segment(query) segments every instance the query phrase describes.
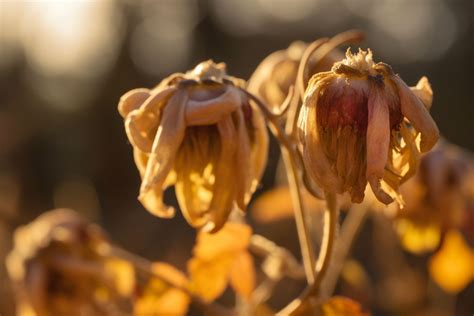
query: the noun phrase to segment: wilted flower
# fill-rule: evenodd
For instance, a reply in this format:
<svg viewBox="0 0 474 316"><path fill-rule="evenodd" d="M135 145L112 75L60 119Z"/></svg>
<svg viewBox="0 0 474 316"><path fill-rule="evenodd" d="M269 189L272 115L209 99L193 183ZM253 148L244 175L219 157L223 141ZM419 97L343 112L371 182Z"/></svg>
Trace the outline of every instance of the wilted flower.
<svg viewBox="0 0 474 316"><path fill-rule="evenodd" d="M118 311L122 310L131 303L126 299L131 293L134 287L134 270L127 262L117 259L103 256L104 249L108 247L108 243L102 231L96 227L86 223L73 211L66 209L59 209L43 214L33 222L16 230L14 236L14 248L8 257L6 262L9 275L13 281L18 301L18 315L35 315L40 316L53 315L57 316L76 315L116 315Z"/></svg>
<svg viewBox="0 0 474 316"><path fill-rule="evenodd" d="M464 224L468 222L470 208L474 207L474 163L470 154L459 148L446 142L441 142L435 149L421 158L418 172L414 177L401 186L400 190L405 200L406 204L403 209L398 209L396 213L396 226L403 245L407 250L417 253L421 253L435 249L439 244L442 233L452 229L462 229Z"/></svg>
<svg viewBox="0 0 474 316"><path fill-rule="evenodd" d="M394 74L390 66L383 63L374 63L371 51L360 51L354 55L348 50L345 59L335 64L330 72L319 73L312 77L307 88L298 120L299 133L302 146L304 163L310 177L314 180L326 191L336 193L349 192L354 203L363 201L365 188L368 181L378 200L386 204L391 203L398 195L397 190L399 185L414 173L417 164L419 151L426 152L434 146L438 138L438 129L426 107L430 106L432 93L426 78L422 78L417 86L411 90L398 75ZM419 132L421 136L421 144L417 145L416 138Z"/></svg>
<svg viewBox="0 0 474 316"><path fill-rule="evenodd" d="M215 64L211 60L199 64L192 70L184 74L175 74L164 80L154 90L135 89L122 96L118 109L125 120L125 125L128 137L134 148L135 161L142 177L139 199L148 211L159 217L169 218L175 215L174 209L163 204L162 198L163 190L174 183L179 204L186 220L193 226L215 231L221 228L234 207L244 210L258 183L266 163L268 141L266 128L260 110L250 105L250 98L243 89L244 82L226 74L225 63Z"/></svg>
<svg viewBox="0 0 474 316"><path fill-rule="evenodd" d="M248 90L257 95L268 105L273 108L277 109L284 101L289 92L291 86L295 84L296 79L300 62L303 56L304 51L308 47L307 43L300 41L295 41L286 49L274 52L265 58L260 64L250 78L248 86ZM334 63L342 59L344 55L338 50L331 50L323 59L317 60L313 58L309 60L308 71L310 75L320 72L330 70Z"/></svg>

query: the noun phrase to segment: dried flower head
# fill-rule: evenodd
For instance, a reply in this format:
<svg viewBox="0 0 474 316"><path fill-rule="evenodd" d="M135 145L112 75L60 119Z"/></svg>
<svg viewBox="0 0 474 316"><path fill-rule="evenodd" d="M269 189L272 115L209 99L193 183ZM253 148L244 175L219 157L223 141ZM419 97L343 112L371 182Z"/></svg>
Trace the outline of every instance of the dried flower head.
<svg viewBox="0 0 474 316"><path fill-rule="evenodd" d="M399 189L406 203L404 208L396 210L396 224L403 246L408 250L418 253L430 251L438 247L442 233L452 229L462 229L464 224L468 222L469 211L474 205L474 163L471 155L458 147L443 141L432 151L421 158L418 173Z"/></svg>
<svg viewBox="0 0 474 316"><path fill-rule="evenodd" d="M268 105L272 108L276 109L282 104L289 92L291 86L295 84L299 66L305 50L308 46L307 42L295 41L286 49L274 52L263 60L252 75L249 81L248 90L257 95ZM344 55L338 50L332 50L320 60L314 58L310 59L308 66L308 71L310 75L320 72L330 70L334 63L342 59Z"/></svg>
<svg viewBox="0 0 474 316"><path fill-rule="evenodd" d="M157 216L167 218L174 216L174 209L163 204L161 192L174 183L179 204L185 218L193 227L203 227L207 230L217 231L223 226L234 206L244 210L261 177L266 162L268 142L266 129L262 115L258 108L251 106L249 97L243 89L244 82L226 74L225 64L207 61L199 64L192 70L184 74L175 74L164 80L154 90L136 89L129 92L122 97L119 106L119 111L124 118L127 135L134 148L135 161L142 177L139 199L146 209Z"/></svg>
<svg viewBox="0 0 474 316"><path fill-rule="evenodd" d="M131 294L134 286L134 274L133 269L127 262L103 256L103 251L108 245L103 233L98 227L86 223L73 211L66 209L59 209L44 214L31 223L16 230L14 236L14 248L9 255L6 262L9 275L14 284L18 300L18 314L43 316L50 315L114 315L129 301L122 299Z"/></svg>
<svg viewBox="0 0 474 316"><path fill-rule="evenodd" d="M426 107L430 106L432 93L426 78L421 79L419 85L411 90L398 75L394 73L389 65L382 63L374 63L371 51L360 51L354 55L348 49L345 59L335 64L330 72L319 73L312 77L307 88L298 120L299 133L302 146L304 163L310 177L328 192L340 193L349 192L354 203L363 201L365 188L368 181L378 200L386 204L392 203L394 197L401 202L397 192L398 186L415 172L418 159L419 149L423 152L430 150L436 143L439 132ZM421 134L421 144L417 144L417 135Z"/></svg>

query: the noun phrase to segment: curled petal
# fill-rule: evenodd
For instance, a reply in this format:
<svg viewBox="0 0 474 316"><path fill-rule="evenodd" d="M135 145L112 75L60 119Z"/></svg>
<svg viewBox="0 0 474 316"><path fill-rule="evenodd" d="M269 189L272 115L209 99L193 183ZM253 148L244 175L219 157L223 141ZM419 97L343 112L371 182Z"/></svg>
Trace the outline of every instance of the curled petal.
<svg viewBox="0 0 474 316"><path fill-rule="evenodd" d="M252 110L251 121L253 127L254 139L252 143L251 154L251 169L250 192L254 192L257 188L266 166L268 157L268 147L269 143L267 127L261 110L250 102L252 106Z"/></svg>
<svg viewBox="0 0 474 316"><path fill-rule="evenodd" d="M432 105L433 97L433 92L431 86L427 77L423 76L418 82L416 86L414 87L410 87L411 91L420 99L421 99L424 105L427 109L430 109Z"/></svg>
<svg viewBox="0 0 474 316"><path fill-rule="evenodd" d="M231 86L226 86L225 92L217 97L202 101L199 101L190 99L186 108L185 117L187 126L204 125L208 125L215 124L228 114L233 112L239 108L241 104L241 99L239 90Z"/></svg>
<svg viewBox="0 0 474 316"><path fill-rule="evenodd" d="M319 133L319 129L317 123L317 117L316 105L320 89L313 89L305 98L305 100L300 112L298 125L299 127L303 145L303 160L307 171L311 178L316 180L316 181L324 190L338 193L342 186L330 162L324 152Z"/></svg>
<svg viewBox="0 0 474 316"><path fill-rule="evenodd" d="M168 218L174 216L174 209L170 207L165 206L162 201L162 190L165 182L173 166L174 158L184 138L186 127L184 118L187 96L185 91L179 90L173 96L163 110L162 118L155 137L141 186L139 199L149 212L157 216Z"/></svg>
<svg viewBox="0 0 474 316"><path fill-rule="evenodd" d="M132 145L137 147L142 151L147 153L151 152L151 150L157 127L160 121L160 112L162 108L166 103L167 100L176 89L174 88L167 88L149 97L140 108L129 113L125 122L125 127L128 138Z"/></svg>
<svg viewBox="0 0 474 316"><path fill-rule="evenodd" d="M371 86L368 102L368 115L367 138L367 163L366 176L377 199L386 204L393 202L393 200L387 193L382 190L380 182L384 175L384 170L387 163L390 139L390 123L389 110L386 98L381 95L380 87Z"/></svg>
<svg viewBox="0 0 474 316"><path fill-rule="evenodd" d="M139 89L134 89L128 92L121 97L119 102L118 109L120 115L124 118L132 111L138 109L145 101L150 95L150 90L143 88L137 88Z"/></svg>
<svg viewBox="0 0 474 316"><path fill-rule="evenodd" d="M417 131L421 133L421 141L420 148L422 152L427 152L434 146L439 138L439 131L437 126L428 111L420 100L398 76L394 76L392 77L398 88L400 99L402 113L413 125Z"/></svg>
<svg viewBox="0 0 474 316"><path fill-rule="evenodd" d="M214 174L215 178L215 182L213 188L213 195L209 211L212 220L204 227L204 231L216 232L224 225L233 207L233 203L236 192L236 183L235 179L236 173L240 171L236 164L236 153L237 149L236 136L236 129L230 114L217 123L217 127L219 132L221 148L218 162L215 166Z"/></svg>
<svg viewBox="0 0 474 316"><path fill-rule="evenodd" d="M251 182L250 184L251 166L250 162L251 156L251 151L248 132L247 131L246 123L242 111L236 111L234 115L236 116L237 120L236 126L237 130L237 138L236 143L238 144L235 157L236 161L236 165L235 168L240 171L236 173L236 198L237 206L244 212L246 208L246 205L250 199L251 195Z"/></svg>

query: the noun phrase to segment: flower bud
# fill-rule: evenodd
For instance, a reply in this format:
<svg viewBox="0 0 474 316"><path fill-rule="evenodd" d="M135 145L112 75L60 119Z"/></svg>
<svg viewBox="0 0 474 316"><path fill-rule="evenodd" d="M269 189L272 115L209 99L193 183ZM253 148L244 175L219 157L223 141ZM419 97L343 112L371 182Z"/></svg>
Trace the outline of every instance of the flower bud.
<svg viewBox="0 0 474 316"><path fill-rule="evenodd" d="M142 177L139 199L146 209L156 216L167 218L174 216L174 209L165 205L162 200L163 191L169 186L174 185L181 210L187 221L194 227L206 226L207 230L217 231L224 225L231 211L235 208L244 210L259 181L266 163L268 142L266 129L261 112L255 107L251 107L249 97L243 90L243 80L227 76L224 63L216 64L211 61L199 63L193 70L183 74L175 74L164 80L153 90L140 89L132 90L122 97L119 106L119 111L124 118L127 135L134 148L135 161Z"/></svg>
<svg viewBox="0 0 474 316"><path fill-rule="evenodd" d="M438 129L422 101L431 104L432 92L425 78L412 91L398 75L394 74L390 66L383 63L374 63L371 51L360 51L354 55L348 49L345 59L334 64L331 71L317 74L312 77L304 96L304 102L298 117L298 125L304 163L310 177L328 192L339 193L349 192L353 202L359 203L363 200L365 187L368 182L378 200L385 204L391 203L395 197L401 204L401 200L397 192L399 185L415 173L419 151L426 152L434 146L438 138ZM419 145L417 139L418 135L422 137Z"/></svg>
<svg viewBox="0 0 474 316"><path fill-rule="evenodd" d="M260 64L250 78L248 86L248 90L257 95L268 105L272 108L277 110L280 105L282 104L289 92L290 87L295 84L298 72L298 68L304 52L308 45L307 43L300 41L294 41L287 49L274 52L265 58ZM316 62L315 58L310 59L308 66L308 71L310 75L320 72L330 70L335 62L343 58L343 54L338 50L331 50L323 59Z"/></svg>

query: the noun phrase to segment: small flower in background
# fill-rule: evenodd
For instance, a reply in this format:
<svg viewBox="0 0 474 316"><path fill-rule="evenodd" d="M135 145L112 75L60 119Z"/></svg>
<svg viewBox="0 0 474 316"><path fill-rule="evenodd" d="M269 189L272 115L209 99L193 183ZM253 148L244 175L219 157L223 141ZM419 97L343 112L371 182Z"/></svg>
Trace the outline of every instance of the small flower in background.
<svg viewBox="0 0 474 316"><path fill-rule="evenodd" d="M125 261L104 256L103 252L109 245L104 234L98 227L85 223L74 211L67 209L58 209L44 214L31 223L16 230L14 237L14 248L9 255L6 262L9 275L13 283L17 298L17 310L19 316L34 315L40 316L47 315L115 315L119 312L131 307L129 297L134 289L134 268Z"/></svg>
<svg viewBox="0 0 474 316"><path fill-rule="evenodd" d="M456 294L463 290L466 286L474 280L474 251L464 239L461 233L456 230L449 230L444 237L443 243L439 251L430 258L429 267L430 276L442 289L449 293Z"/></svg>
<svg viewBox="0 0 474 316"><path fill-rule="evenodd" d="M193 227L201 227L215 232L223 226L234 207L245 210L252 194L256 188L265 166L267 157L268 137L263 117L257 108L251 106L249 98L243 90L244 81L227 75L224 63L216 64L210 60L199 64L192 70L184 74L175 74L164 80L154 89L135 89L122 96L119 106L119 111L124 118L127 135L134 148L135 161L142 177L139 199L148 211L159 217L168 218L174 216L174 209L163 204L162 198L163 190L174 183L179 204L185 218Z"/></svg>
<svg viewBox="0 0 474 316"><path fill-rule="evenodd" d="M344 60L335 64L330 72L319 73L313 76L308 85L298 120L299 133L302 146L304 164L310 177L328 192L340 193L349 192L353 202L360 203L364 197L364 191L368 181L377 199L385 204L389 204L395 199L403 203L397 191L400 184L412 176L416 169L419 151L426 152L434 146L438 138L438 129L426 108L430 106L432 93L427 81L424 77L415 88L410 89L398 75L394 74L390 66L383 63L374 63L371 51L360 51L354 55L348 50ZM418 145L418 135L421 139Z"/></svg>
<svg viewBox="0 0 474 316"><path fill-rule="evenodd" d="M286 49L274 52L268 56L263 60L249 79L248 88L249 91L261 97L263 101L272 108L276 108L282 104L289 92L291 86L294 85L297 77L298 68L304 52L308 45L307 43L300 41L295 41ZM313 57L310 61L308 66L310 75L325 71L329 71L334 63L342 59L344 54L337 50L332 50L323 59L316 61Z"/></svg>
<svg viewBox="0 0 474 316"><path fill-rule="evenodd" d="M401 186L400 191L406 203L405 207L396 211L396 225L403 247L412 253L423 253L433 251L438 247L444 232L453 229L462 229L464 224L468 222L474 200L474 193L472 189L474 185L474 161L470 154L456 146L443 141L432 151L421 158L418 172L414 177Z"/></svg>

